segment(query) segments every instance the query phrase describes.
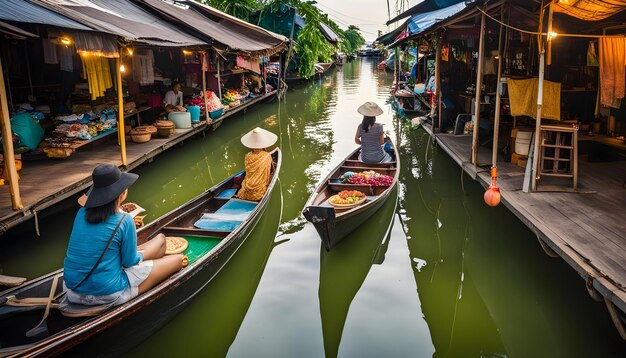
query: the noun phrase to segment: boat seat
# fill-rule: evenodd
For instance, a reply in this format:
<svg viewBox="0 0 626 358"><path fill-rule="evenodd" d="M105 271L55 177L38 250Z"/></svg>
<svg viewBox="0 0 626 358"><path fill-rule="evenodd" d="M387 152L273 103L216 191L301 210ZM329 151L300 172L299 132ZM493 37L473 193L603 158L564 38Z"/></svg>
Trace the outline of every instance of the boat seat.
<svg viewBox="0 0 626 358"><path fill-rule="evenodd" d="M374 171L380 174L383 174L392 176L395 174L396 168L384 167L364 167L346 166L344 165L340 167L340 171L343 173L348 171L355 172L370 171Z"/></svg>
<svg viewBox="0 0 626 358"><path fill-rule="evenodd" d="M368 168L372 166L372 164L365 163L358 160L346 160L345 162L345 166L354 167L359 167ZM374 164L378 167L385 168L389 168L397 166L395 161L392 162L382 163L376 163Z"/></svg>
<svg viewBox="0 0 626 358"><path fill-rule="evenodd" d="M237 189L225 189L217 195L216 194L215 198L226 199L230 199L237 193Z"/></svg>
<svg viewBox="0 0 626 358"><path fill-rule="evenodd" d="M104 312L114 306L111 302L107 304L90 306L72 303L66 300L62 300L64 301L59 304L58 309L63 316L75 318L84 317L90 317L98 315Z"/></svg>
<svg viewBox="0 0 626 358"><path fill-rule="evenodd" d="M218 231L234 231L241 223L247 219L258 203L239 199L231 199L216 211L212 213L207 213L194 223L194 227L205 230Z"/></svg>
<svg viewBox="0 0 626 358"><path fill-rule="evenodd" d="M363 193L367 196L368 195L374 195L373 187L368 184L352 184L334 183L329 180L328 187L333 191L339 192L345 190L357 190Z"/></svg>

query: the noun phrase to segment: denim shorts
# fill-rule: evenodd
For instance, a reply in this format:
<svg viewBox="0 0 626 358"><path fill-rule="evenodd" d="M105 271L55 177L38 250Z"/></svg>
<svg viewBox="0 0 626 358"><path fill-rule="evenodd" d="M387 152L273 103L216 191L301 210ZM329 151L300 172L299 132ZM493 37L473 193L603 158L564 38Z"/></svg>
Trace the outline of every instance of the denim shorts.
<svg viewBox="0 0 626 358"><path fill-rule="evenodd" d="M88 306L103 305L117 306L127 302L138 295L138 291L139 287L149 275L153 266L153 261L151 260L138 262L138 264L128 268L123 268L128 278L130 285L126 288L124 290L107 295L87 295L74 292L66 287L64 282L64 288L67 293L67 300L72 303L84 305Z"/></svg>

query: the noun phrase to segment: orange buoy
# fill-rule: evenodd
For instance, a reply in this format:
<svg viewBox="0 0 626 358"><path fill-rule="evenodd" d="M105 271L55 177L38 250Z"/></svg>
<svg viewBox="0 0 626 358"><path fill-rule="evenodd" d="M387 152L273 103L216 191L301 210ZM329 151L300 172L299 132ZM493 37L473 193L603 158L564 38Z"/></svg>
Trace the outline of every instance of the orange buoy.
<svg viewBox="0 0 626 358"><path fill-rule="evenodd" d="M499 187L497 185L497 170L495 166L493 166L491 172L492 181L491 184L486 191L484 195L484 200L486 204L493 207L499 205L501 200L501 196Z"/></svg>

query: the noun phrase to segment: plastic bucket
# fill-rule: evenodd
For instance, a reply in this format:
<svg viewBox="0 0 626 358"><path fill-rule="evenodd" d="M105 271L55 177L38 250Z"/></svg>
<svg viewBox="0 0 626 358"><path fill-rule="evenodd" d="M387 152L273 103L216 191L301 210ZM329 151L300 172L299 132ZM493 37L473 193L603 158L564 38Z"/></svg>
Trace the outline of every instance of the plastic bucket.
<svg viewBox="0 0 626 358"><path fill-rule="evenodd" d="M224 111L223 109L217 109L219 110L215 110L209 113L211 119L216 119L222 116Z"/></svg>
<svg viewBox="0 0 626 358"><path fill-rule="evenodd" d="M190 113L192 122L198 122L200 119L200 106L188 106L187 108L189 113Z"/></svg>
<svg viewBox="0 0 626 358"><path fill-rule="evenodd" d="M515 143L515 153L523 156L527 156L529 152L530 142L530 138L527 139L525 138L517 136Z"/></svg>
<svg viewBox="0 0 626 358"><path fill-rule="evenodd" d="M191 116L189 112L170 112L168 116L169 120L174 123L176 128L181 129L191 128L192 127L191 122Z"/></svg>

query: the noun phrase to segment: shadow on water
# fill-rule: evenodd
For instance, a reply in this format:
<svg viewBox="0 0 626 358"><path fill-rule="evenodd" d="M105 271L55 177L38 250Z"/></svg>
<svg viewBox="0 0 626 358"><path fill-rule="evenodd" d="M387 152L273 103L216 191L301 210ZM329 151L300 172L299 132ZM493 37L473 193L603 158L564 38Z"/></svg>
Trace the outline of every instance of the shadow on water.
<svg viewBox="0 0 626 358"><path fill-rule="evenodd" d="M386 250L389 244L397 203L397 189L394 189L388 200L375 215L368 222L352 233L338 245L328 252L320 244L320 262L319 295L320 312L323 332L325 352L327 357L333 357L337 356L344 326L348 311L353 300L366 278L373 264L383 264Z"/></svg>

